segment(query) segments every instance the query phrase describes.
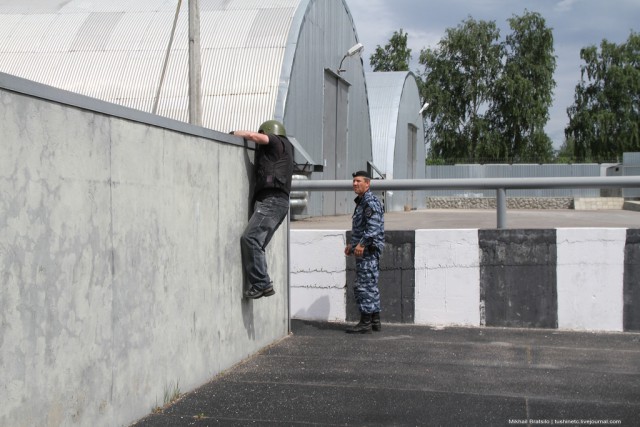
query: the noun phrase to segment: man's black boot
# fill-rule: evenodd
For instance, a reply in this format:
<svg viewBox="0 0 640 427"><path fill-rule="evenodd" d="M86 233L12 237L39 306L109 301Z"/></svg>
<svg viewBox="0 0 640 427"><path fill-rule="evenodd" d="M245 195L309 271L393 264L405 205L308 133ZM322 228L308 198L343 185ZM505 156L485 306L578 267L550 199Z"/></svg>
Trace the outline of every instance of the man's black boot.
<svg viewBox="0 0 640 427"><path fill-rule="evenodd" d="M361 313L360 322L352 328L346 330L347 333L359 333L361 334L372 333L372 325L371 321L372 315L367 313Z"/></svg>
<svg viewBox="0 0 640 427"><path fill-rule="evenodd" d="M381 326L380 313L378 312L372 314L372 330L375 331L381 331Z"/></svg>

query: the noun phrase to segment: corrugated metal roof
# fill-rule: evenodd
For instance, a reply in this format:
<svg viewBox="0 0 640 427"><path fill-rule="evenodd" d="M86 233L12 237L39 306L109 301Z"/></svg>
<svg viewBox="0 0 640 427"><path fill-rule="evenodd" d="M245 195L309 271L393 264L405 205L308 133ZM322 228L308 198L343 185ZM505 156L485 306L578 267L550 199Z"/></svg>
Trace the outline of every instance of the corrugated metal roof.
<svg viewBox="0 0 640 427"><path fill-rule="evenodd" d="M107 2L72 0L60 5L44 0L0 1L0 71L111 102L151 112L161 84L157 114L183 121L188 121L188 1L182 1L164 80L161 77L179 0L111 0ZM266 118L273 116L290 25L300 0L200 0L201 27L203 110L203 126L219 130L255 128Z"/></svg>
<svg viewBox="0 0 640 427"><path fill-rule="evenodd" d="M372 141L372 150L374 165L384 173L388 173L393 171L394 150L396 141L396 131L403 87L408 74L407 72L371 72L366 74L371 121Z"/></svg>

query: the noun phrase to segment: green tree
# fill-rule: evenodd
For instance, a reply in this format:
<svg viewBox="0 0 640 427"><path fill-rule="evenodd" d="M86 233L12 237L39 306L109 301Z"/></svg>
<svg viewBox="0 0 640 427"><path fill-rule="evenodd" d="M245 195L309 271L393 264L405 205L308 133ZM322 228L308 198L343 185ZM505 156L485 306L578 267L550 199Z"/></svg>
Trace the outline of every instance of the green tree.
<svg viewBox="0 0 640 427"><path fill-rule="evenodd" d="M408 33L404 33L401 28L399 32L395 31L383 50L378 44L374 53L370 57L370 65L374 71L409 71L409 66L411 59L411 49L407 48Z"/></svg>
<svg viewBox="0 0 640 427"><path fill-rule="evenodd" d="M565 130L566 140L572 140L575 158L581 161L605 161L618 158L626 151L640 151L640 35L632 31L626 42L619 45L602 40L599 51L595 45L581 49L580 56L585 63L581 68L581 79L575 90L574 104L567 109L569 123Z"/></svg>
<svg viewBox="0 0 640 427"><path fill-rule="evenodd" d="M552 143L544 130L549 114L555 82L552 77L556 66L553 44L553 35L540 14L526 11L523 16L513 16L509 21L512 32L500 43L500 34L494 21L479 21L469 18L456 28L448 30L436 49L423 49L419 59L425 70L421 75L421 96L431 104L427 111L426 140L430 143L428 159L464 160L469 162L498 161L522 162L527 161L550 161L553 155Z"/></svg>
<svg viewBox="0 0 640 427"><path fill-rule="evenodd" d="M504 67L499 79L495 82L494 99L490 116L496 139L487 155L513 162L524 162L528 161L549 162L553 155L552 142L543 130L549 118L549 109L553 101L552 96L555 83L553 76L556 66L554 51L552 30L547 27L544 18L539 14L526 11L523 16L515 16L508 20L512 32L506 38L504 45Z"/></svg>
<svg viewBox="0 0 640 427"><path fill-rule="evenodd" d="M489 145L492 138L490 124L486 117L486 113L493 99L493 83L499 75L503 48L498 41L499 31L494 22L479 21L469 18L456 28L446 30L446 35L439 43L437 49L422 49L419 60L424 67L422 90L422 98L430 103L427 113L428 121L425 131L427 140L430 144L428 158L461 159L471 162L479 161L479 153L487 151L480 147Z"/></svg>
<svg viewBox="0 0 640 427"><path fill-rule="evenodd" d="M575 152L574 145L575 147L574 140L571 138L566 139L556 154L555 159L555 163L572 163L576 161L574 154Z"/></svg>

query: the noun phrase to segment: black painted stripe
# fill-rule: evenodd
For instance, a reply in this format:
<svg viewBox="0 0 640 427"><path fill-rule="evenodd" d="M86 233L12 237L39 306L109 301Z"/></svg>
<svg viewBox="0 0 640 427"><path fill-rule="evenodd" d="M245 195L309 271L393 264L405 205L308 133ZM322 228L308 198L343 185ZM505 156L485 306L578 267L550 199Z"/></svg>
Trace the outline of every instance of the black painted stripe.
<svg viewBox="0 0 640 427"><path fill-rule="evenodd" d="M378 283L381 295L382 322L407 323L414 323L415 309L415 231L394 231L385 231L385 247L380 259L380 274ZM348 321L354 321L359 319L360 315L356 305L353 293L353 288L355 280L355 261L353 257L348 257L346 273L347 287L347 304L346 317ZM347 231L347 241L349 241L351 232Z"/></svg>
<svg viewBox="0 0 640 427"><path fill-rule="evenodd" d="M623 320L623 331L640 331L640 229L628 229L626 236L624 260L624 270L623 299L624 303Z"/></svg>
<svg viewBox="0 0 640 427"><path fill-rule="evenodd" d="M556 233L555 229L520 229L518 230L479 230L480 266L480 292L481 306L484 306L484 326L513 327L558 328L557 277L557 256Z"/></svg>

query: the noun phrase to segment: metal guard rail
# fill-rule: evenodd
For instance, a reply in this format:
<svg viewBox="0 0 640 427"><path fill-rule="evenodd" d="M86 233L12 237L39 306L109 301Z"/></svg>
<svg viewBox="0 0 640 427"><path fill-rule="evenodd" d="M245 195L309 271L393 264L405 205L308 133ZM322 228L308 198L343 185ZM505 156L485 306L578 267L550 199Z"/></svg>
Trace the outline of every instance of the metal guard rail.
<svg viewBox="0 0 640 427"><path fill-rule="evenodd" d="M506 190L523 189L592 188L640 188L640 176L625 176L623 177L556 177L534 178L481 178L459 179L411 179L371 180L371 189L375 191L398 190L435 190L456 189L461 190L484 189L496 189L497 229L506 228ZM353 191L352 180L312 180L307 181L293 181L291 190L314 191Z"/></svg>

